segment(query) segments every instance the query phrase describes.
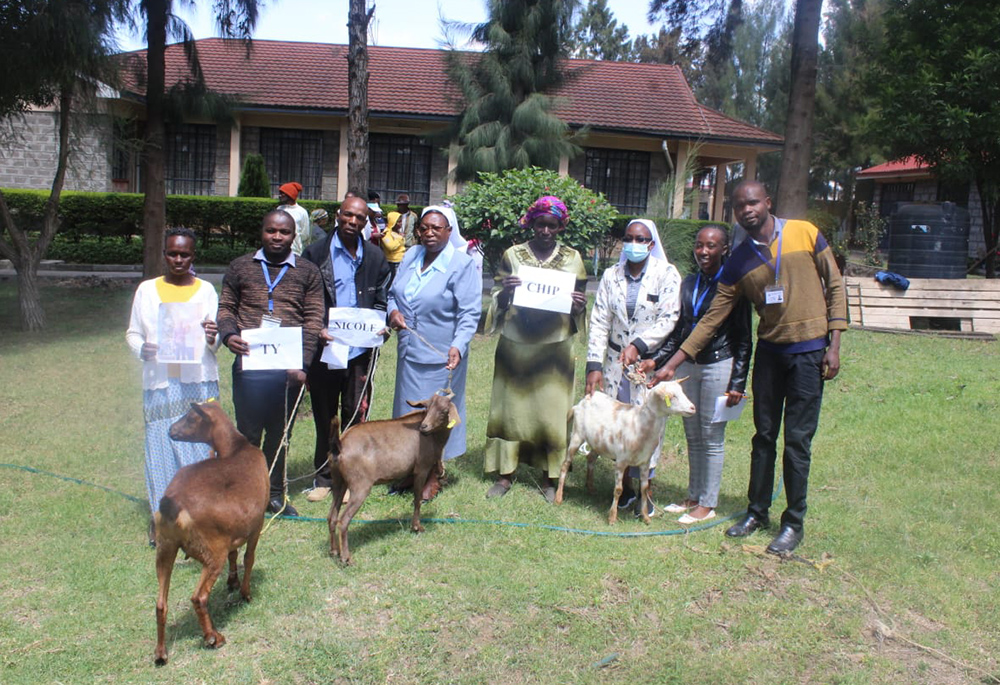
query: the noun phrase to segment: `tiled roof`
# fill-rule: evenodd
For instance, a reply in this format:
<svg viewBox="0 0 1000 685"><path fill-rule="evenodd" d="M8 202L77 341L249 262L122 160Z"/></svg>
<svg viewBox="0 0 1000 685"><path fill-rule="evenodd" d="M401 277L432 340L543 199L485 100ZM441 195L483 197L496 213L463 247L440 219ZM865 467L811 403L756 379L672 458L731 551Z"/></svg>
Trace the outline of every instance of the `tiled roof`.
<svg viewBox="0 0 1000 685"><path fill-rule="evenodd" d="M777 148L782 143L781 136L736 120L698 104L679 68L674 65L568 60L569 78L556 94L558 115L571 124L599 130L748 143ZM214 91L239 96L245 108L342 113L348 108L347 45L254 40L249 58L241 42L216 38L196 41L207 84ZM369 111L382 116L453 117L459 108L460 93L447 76L445 50L369 46ZM167 84L173 84L187 77L188 70L181 45L167 47ZM142 96L145 82L128 68L123 75L126 90ZM144 65L145 51L123 54L123 58Z"/></svg>
<svg viewBox="0 0 1000 685"><path fill-rule="evenodd" d="M857 179L867 179L891 176L907 176L922 175L929 172L929 165L921 161L916 156L911 156L899 160L895 160L871 167L865 169L858 173Z"/></svg>

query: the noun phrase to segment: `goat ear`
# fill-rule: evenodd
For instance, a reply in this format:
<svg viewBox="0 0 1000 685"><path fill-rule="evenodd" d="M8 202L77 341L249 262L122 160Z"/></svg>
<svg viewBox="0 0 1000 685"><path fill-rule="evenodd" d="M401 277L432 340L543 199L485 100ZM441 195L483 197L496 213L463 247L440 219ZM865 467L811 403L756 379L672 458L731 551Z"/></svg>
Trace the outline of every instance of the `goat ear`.
<svg viewBox="0 0 1000 685"><path fill-rule="evenodd" d="M331 444L334 444L337 440L339 436L340 421L336 415L331 418L329 429L329 440Z"/></svg>
<svg viewBox="0 0 1000 685"><path fill-rule="evenodd" d="M451 428L462 422L458 411L454 404L450 402L449 407L449 428Z"/></svg>
<svg viewBox="0 0 1000 685"><path fill-rule="evenodd" d="M208 414L202 406L196 403L191 403L191 408L198 414L203 418L208 419Z"/></svg>
<svg viewBox="0 0 1000 685"><path fill-rule="evenodd" d="M414 401L406 400L407 404L415 408L426 408L428 404L427 400Z"/></svg>

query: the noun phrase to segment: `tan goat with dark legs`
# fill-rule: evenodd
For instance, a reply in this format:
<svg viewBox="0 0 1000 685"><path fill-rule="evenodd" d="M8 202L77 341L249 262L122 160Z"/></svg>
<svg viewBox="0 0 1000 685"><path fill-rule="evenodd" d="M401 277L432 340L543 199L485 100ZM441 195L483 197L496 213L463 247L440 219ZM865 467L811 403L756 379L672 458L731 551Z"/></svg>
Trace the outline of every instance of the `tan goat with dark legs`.
<svg viewBox="0 0 1000 685"><path fill-rule="evenodd" d="M215 630L208 612L209 595L228 558L229 570L227 584L230 590L239 587L242 600L251 601L250 580L269 491L268 469L263 453L248 442L216 403L193 404L187 414L170 427L170 439L185 442L209 443L217 457L184 467L179 470L169 485L154 516L156 531L156 566L159 588L156 605L157 629L156 664L161 665L167 662L165 630L170 579L177 553L180 549L203 565L202 574L191 600L202 630L206 647L217 648L226 643L223 635ZM237 568L237 551L245 544L243 584L239 580Z"/></svg>
<svg viewBox="0 0 1000 685"><path fill-rule="evenodd" d="M347 530L351 521L374 485L387 483L413 475L414 510L411 525L412 532L423 532L420 520L421 499L425 484L433 469L443 470L441 458L452 429L460 420L457 409L448 396L436 394L430 398L419 402L408 401L409 406L421 409L395 419L355 424L340 437L336 417L331 423L331 473L333 502L328 518L331 556L339 555L343 563L350 564ZM349 489L351 494L349 502L341 509L344 492ZM333 456L339 443L339 454Z"/></svg>
<svg viewBox="0 0 1000 685"><path fill-rule="evenodd" d="M561 505L566 476L573 457L584 441L590 446L587 468L587 489L593 493L593 472L597 457L602 455L615 461L616 480L613 500L609 514L609 526L617 522L618 506L625 470L632 466L640 467L640 510L644 522L649 525L650 519L646 505L648 498L650 459L664 431L667 418L674 414L693 416L696 409L681 389L680 381L668 381L658 385L648 392L642 404L630 405L618 402L602 392L596 392L577 403L570 412L568 450L561 470L555 503Z"/></svg>

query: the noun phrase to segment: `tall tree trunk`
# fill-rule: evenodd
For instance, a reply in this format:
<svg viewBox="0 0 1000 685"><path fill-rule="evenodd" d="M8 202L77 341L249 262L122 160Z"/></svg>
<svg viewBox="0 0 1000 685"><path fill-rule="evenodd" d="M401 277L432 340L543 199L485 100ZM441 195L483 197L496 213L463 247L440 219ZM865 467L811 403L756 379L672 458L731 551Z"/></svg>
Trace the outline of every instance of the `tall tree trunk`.
<svg viewBox="0 0 1000 685"><path fill-rule="evenodd" d="M977 177L975 182L980 199L984 243L986 247L985 266L985 277L991 279L996 277L996 257L1000 232L1000 226L998 222L1000 216L1000 193L993 184L986 183Z"/></svg>
<svg viewBox="0 0 1000 685"><path fill-rule="evenodd" d="M36 331L44 328L46 319L37 284L37 273L39 265L59 226L58 210L61 193L63 188L70 150L69 136L71 111L73 102L73 85L62 86L59 101L59 143L57 167L50 192L43 214L41 233L34 242L16 225L4 197L0 192L0 216L11 238L10 244L3 240L0 230L0 256L10 259L17 275L18 295L21 330Z"/></svg>
<svg viewBox="0 0 1000 685"><path fill-rule="evenodd" d="M791 83L784 146L776 205L776 210L781 216L791 218L805 218L807 209L809 168L811 157L812 128L815 103L819 30L822 5L822 0L797 0L794 22L791 62Z"/></svg>
<svg viewBox="0 0 1000 685"><path fill-rule="evenodd" d="M143 271L146 278L160 276L164 270L163 244L165 228L165 132L164 113L166 24L168 11L167 0L146 0L147 31L147 56L146 123L142 170L144 189L143 224Z"/></svg>
<svg viewBox="0 0 1000 685"><path fill-rule="evenodd" d="M366 13L366 0L350 0L349 17L349 41L348 64L349 94L348 157L348 170L347 187L361 193L366 191L368 183L368 141L369 137L367 96L369 75L368 70L367 36L368 26L375 10L374 4Z"/></svg>

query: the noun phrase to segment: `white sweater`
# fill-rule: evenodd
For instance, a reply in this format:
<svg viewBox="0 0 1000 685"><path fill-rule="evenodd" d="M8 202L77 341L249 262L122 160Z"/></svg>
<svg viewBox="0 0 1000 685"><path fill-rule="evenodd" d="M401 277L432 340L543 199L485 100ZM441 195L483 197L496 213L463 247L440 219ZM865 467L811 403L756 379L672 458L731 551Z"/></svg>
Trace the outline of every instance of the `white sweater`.
<svg viewBox="0 0 1000 685"><path fill-rule="evenodd" d="M133 353L141 359L141 346L147 342L156 343L157 337L159 305L162 301L158 294L155 283L156 278L141 282L134 296L129 326L126 335L126 341ZM201 364L178 364L181 383L195 383L218 380L218 367L215 353L220 343L218 336L214 345L206 344L206 349ZM196 279L199 288L188 302L202 304L202 319L206 316L213 321L217 319L218 305L218 296L212 284L200 279ZM166 388L168 384L168 365L154 361L143 361L143 390Z"/></svg>

